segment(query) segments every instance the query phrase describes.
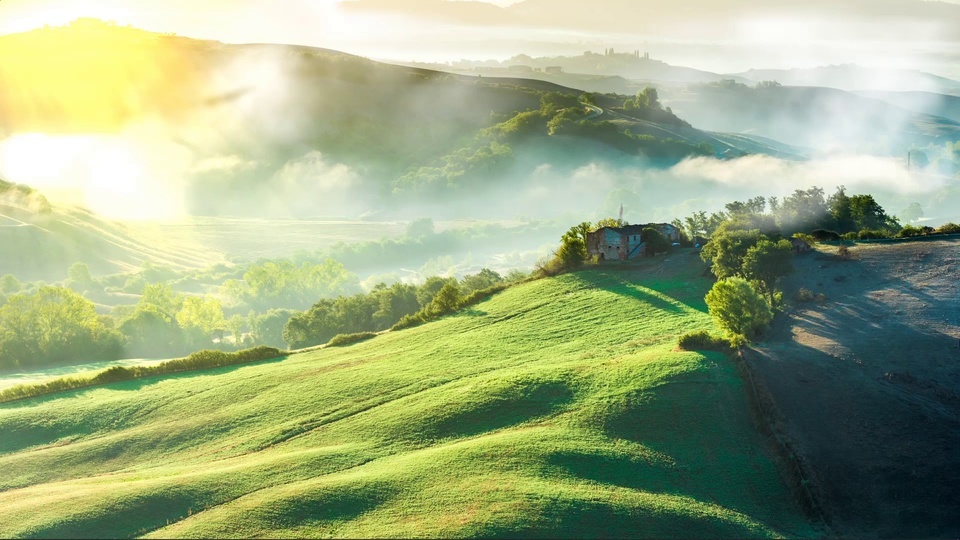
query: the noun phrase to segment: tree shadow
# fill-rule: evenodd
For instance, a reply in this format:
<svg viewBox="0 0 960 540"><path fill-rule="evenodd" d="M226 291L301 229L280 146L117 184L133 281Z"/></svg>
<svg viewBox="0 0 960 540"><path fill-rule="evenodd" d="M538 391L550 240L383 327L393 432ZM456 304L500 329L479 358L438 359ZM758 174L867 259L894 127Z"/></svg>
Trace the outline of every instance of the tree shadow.
<svg viewBox="0 0 960 540"><path fill-rule="evenodd" d="M810 470L823 507L840 535L878 535L882 537L947 537L960 528L960 375L954 367L960 356L956 337L926 326L931 313L920 312L920 319L907 319L891 307L916 301L943 310L945 300L920 289L904 279L889 279L818 305L805 305L779 318L765 340L745 356L763 394L768 395L783 419L783 425ZM830 280L835 269L827 265L821 275L805 280ZM886 290L909 296L886 304ZM852 266L839 268L844 274L853 276L866 270Z"/></svg>
<svg viewBox="0 0 960 540"><path fill-rule="evenodd" d="M591 271L575 273L576 280L589 287L603 290L638 300L648 304L659 310L673 314L679 314L684 312L686 308L697 311L706 312L706 306L694 306L678 300L671 295L669 290L674 287L666 287L664 283L658 283L654 280L644 280L642 284L629 281L621 276ZM671 299L670 301L645 291L643 289L653 290Z"/></svg>

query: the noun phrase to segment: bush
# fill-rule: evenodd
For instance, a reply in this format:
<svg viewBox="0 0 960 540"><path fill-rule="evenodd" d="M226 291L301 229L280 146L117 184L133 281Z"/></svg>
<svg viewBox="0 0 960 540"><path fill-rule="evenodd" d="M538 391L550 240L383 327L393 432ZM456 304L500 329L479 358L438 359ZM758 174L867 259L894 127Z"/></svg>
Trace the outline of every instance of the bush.
<svg viewBox="0 0 960 540"><path fill-rule="evenodd" d="M425 323L426 321L423 316L423 310L413 315L406 315L399 320L396 324L391 327L391 331L396 331L415 327Z"/></svg>
<svg viewBox="0 0 960 540"><path fill-rule="evenodd" d="M862 240L877 239L884 239L890 237L886 232L881 230L877 230L863 229L857 235L858 239Z"/></svg>
<svg viewBox="0 0 960 540"><path fill-rule="evenodd" d="M960 234L960 225L952 223L947 223L936 229L936 233L945 234Z"/></svg>
<svg viewBox="0 0 960 540"><path fill-rule="evenodd" d="M734 277L718 281L706 295L705 300L710 313L714 318L719 326L730 336L731 345L738 347L748 342L750 337L758 336L772 321L773 313L770 305L764 297L760 295L751 283L741 278Z"/></svg>
<svg viewBox="0 0 960 540"><path fill-rule="evenodd" d="M461 307L466 307L474 305L481 302L498 293L501 292L509 287L509 283L499 283L480 290L474 291L462 299L461 303Z"/></svg>
<svg viewBox="0 0 960 540"><path fill-rule="evenodd" d="M936 231L931 227L926 226L918 227L911 225L906 225L899 231L898 236L904 238L918 237L932 234Z"/></svg>
<svg viewBox="0 0 960 540"><path fill-rule="evenodd" d="M838 241L841 239L839 234L837 232L828 230L821 229L817 229L812 231L811 235L815 240L819 242L826 241Z"/></svg>
<svg viewBox="0 0 960 540"><path fill-rule="evenodd" d="M138 379L152 376L228 366L277 358L284 356L285 352L272 347L260 346L252 349L230 353L213 350L205 350L194 353L185 358L177 359L150 366L134 366L130 367L114 366L88 378L74 377L66 377L35 385L20 385L0 392L0 402L11 401L104 384Z"/></svg>
<svg viewBox="0 0 960 540"><path fill-rule="evenodd" d="M684 334L679 338L678 343L679 348L689 351L716 351L725 352L730 350L730 342L723 338L712 335L705 331L699 331Z"/></svg>
<svg viewBox="0 0 960 540"><path fill-rule="evenodd" d="M378 334L374 332L360 332L362 333L344 334L339 334L331 339L327 344L328 347L341 347L369 340L375 338Z"/></svg>
<svg viewBox="0 0 960 540"><path fill-rule="evenodd" d="M807 303L816 302L821 304L826 302L826 296L822 293L816 294L809 290L805 288L801 288L795 295L795 300L800 303Z"/></svg>

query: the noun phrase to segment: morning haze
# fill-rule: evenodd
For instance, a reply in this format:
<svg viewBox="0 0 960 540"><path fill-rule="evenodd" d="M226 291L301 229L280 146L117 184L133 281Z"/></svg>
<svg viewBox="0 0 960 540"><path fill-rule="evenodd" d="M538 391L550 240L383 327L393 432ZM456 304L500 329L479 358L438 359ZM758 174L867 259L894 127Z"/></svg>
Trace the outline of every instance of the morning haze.
<svg viewBox="0 0 960 540"><path fill-rule="evenodd" d="M509 538L954 537L957 533L960 303L960 4L917 0L726 2L351 0L224 1L6 0L0 4L0 468L0 537L496 537Z"/></svg>

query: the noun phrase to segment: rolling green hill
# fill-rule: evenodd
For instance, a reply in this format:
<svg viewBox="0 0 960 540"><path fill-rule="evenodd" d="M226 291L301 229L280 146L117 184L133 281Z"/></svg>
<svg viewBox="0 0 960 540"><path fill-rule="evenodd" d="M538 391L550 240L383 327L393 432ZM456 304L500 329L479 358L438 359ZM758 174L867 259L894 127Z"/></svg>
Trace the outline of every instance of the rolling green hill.
<svg viewBox="0 0 960 540"><path fill-rule="evenodd" d="M747 397L734 365L723 355L675 351L676 336L686 331L713 328L702 299L709 285L697 256L686 251L629 267L585 271L514 287L464 312L415 329L390 333L352 347L312 351L258 364L123 383L0 405L0 536L282 537L287 536L399 537L796 537L817 535L798 509L750 420Z"/></svg>

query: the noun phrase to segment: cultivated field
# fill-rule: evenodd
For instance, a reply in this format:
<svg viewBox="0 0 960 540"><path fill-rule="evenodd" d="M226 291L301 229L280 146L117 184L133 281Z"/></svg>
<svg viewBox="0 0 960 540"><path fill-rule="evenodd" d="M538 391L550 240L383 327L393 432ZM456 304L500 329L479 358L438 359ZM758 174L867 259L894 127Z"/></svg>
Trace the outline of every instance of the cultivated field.
<svg viewBox="0 0 960 540"><path fill-rule="evenodd" d="M781 427L796 445L835 532L843 536L920 537L953 537L960 531L960 295L960 240L942 240L886 244L865 244L853 248L854 261L838 260L835 246L797 258L797 273L786 283L787 295L801 287L826 296L826 302L802 304L776 324L770 337L749 360L781 414Z"/></svg>
<svg viewBox="0 0 960 540"><path fill-rule="evenodd" d="M792 537L817 535L797 507L751 422L745 390L733 364L724 356L675 351L676 336L686 331L713 328L702 299L710 284L696 255L688 251L633 266L583 272L515 287L460 314L414 329L391 333L351 347L316 351L253 365L122 383L0 406L0 536L280 537L285 536L393 537Z"/></svg>

